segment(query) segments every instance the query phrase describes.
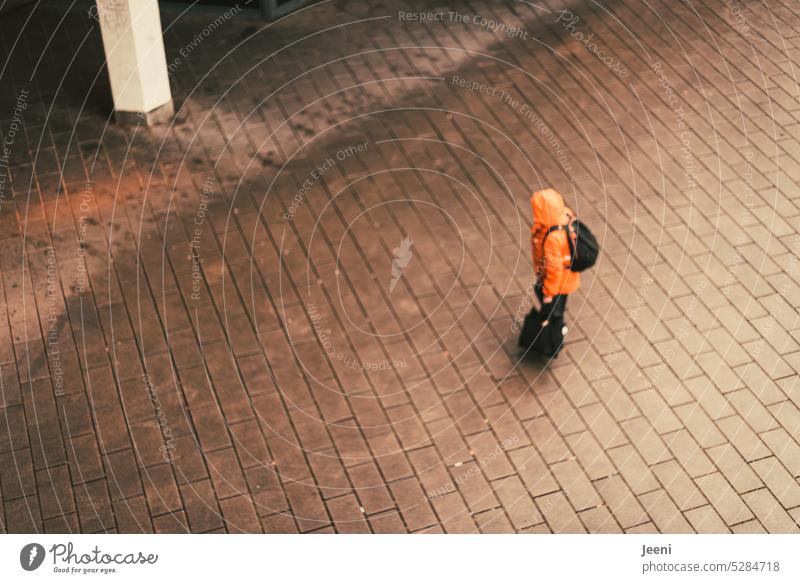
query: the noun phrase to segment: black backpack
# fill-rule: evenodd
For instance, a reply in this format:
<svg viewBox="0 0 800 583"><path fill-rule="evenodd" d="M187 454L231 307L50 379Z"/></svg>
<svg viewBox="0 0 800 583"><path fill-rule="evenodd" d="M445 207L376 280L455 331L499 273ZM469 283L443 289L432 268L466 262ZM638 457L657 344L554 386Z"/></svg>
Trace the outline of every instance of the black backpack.
<svg viewBox="0 0 800 583"><path fill-rule="evenodd" d="M577 219L573 219L568 225L555 225L550 227L545 235L542 244L543 248L547 237L552 231L559 230L563 230L567 231L571 259L570 270L576 272L581 272L590 268L595 265L600 249L596 238L591 231L588 226Z"/></svg>

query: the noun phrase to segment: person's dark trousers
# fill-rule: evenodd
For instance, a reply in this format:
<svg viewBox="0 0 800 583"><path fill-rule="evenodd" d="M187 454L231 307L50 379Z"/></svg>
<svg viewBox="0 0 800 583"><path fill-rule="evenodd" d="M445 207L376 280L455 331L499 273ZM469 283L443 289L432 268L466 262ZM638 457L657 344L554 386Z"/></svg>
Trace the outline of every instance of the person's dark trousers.
<svg viewBox="0 0 800 583"><path fill-rule="evenodd" d="M554 295L551 303L545 304L543 300L544 295L543 290L541 285L535 285L535 292L539 301L541 306L540 315L542 321L553 319L563 319L568 295L566 294Z"/></svg>

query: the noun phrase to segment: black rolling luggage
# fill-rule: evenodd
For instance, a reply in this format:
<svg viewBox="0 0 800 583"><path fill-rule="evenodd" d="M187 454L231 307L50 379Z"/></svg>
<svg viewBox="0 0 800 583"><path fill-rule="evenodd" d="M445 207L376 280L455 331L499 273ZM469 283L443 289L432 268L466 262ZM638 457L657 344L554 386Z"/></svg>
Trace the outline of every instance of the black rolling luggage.
<svg viewBox="0 0 800 583"><path fill-rule="evenodd" d="M567 332L567 327L562 318L550 319L544 327L541 322L539 311L533 307L525 318L519 339L519 346L527 351L553 358L557 357L563 345L564 338Z"/></svg>

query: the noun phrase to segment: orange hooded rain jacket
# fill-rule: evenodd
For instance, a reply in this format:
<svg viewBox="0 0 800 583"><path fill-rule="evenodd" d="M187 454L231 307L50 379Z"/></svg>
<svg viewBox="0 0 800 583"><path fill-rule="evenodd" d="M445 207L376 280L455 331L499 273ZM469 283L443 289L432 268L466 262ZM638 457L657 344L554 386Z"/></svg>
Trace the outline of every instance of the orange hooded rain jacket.
<svg viewBox="0 0 800 583"><path fill-rule="evenodd" d="M554 230L544 239L550 226L565 225L574 217L574 213L567 207L561 194L551 187L534 193L531 198L533 217L533 225L531 229L532 257L537 280L542 286L545 297L571 293L580 287L580 274L570 269L571 258L567 232L563 230Z"/></svg>

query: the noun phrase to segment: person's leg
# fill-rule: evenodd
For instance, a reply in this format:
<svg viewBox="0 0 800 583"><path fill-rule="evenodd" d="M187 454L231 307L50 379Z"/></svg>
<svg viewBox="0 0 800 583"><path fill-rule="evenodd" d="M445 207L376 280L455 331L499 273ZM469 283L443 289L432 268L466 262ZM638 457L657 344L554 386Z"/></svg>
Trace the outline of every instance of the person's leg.
<svg viewBox="0 0 800 583"><path fill-rule="evenodd" d="M566 294L557 295L553 297L552 301L547 303L543 302L543 293L537 288L537 295L539 299L541 307L541 316L542 320L557 319L563 319L564 315L567 298Z"/></svg>
<svg viewBox="0 0 800 583"><path fill-rule="evenodd" d="M559 336L560 340L558 341L558 345L553 356L557 357L560 351L563 347L563 344L565 323L564 319L566 304L568 296L567 293L554 297L554 307L550 318L552 324L562 327L562 332Z"/></svg>
<svg viewBox="0 0 800 583"><path fill-rule="evenodd" d="M568 295L566 294L555 296L554 301L555 305L552 313L552 317L558 319L563 319L565 314L566 306Z"/></svg>

